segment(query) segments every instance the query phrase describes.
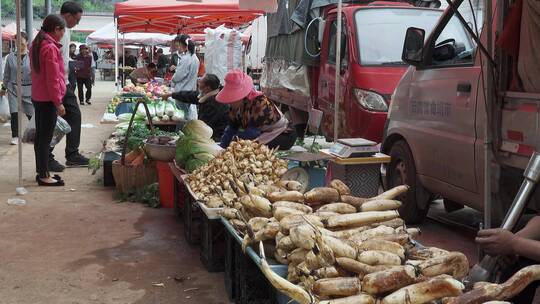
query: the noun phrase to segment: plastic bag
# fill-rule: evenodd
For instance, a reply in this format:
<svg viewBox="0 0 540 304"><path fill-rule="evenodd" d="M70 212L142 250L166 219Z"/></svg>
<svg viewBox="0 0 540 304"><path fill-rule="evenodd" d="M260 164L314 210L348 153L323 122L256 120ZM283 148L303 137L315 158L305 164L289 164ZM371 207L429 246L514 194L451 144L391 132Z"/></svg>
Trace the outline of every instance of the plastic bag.
<svg viewBox="0 0 540 304"><path fill-rule="evenodd" d="M50 147L53 147L60 142L63 137L67 134L71 132L71 128L67 122L67 121L58 115L56 125L53 135L53 138L51 142Z"/></svg>
<svg viewBox="0 0 540 304"><path fill-rule="evenodd" d="M9 102L5 96L2 96L0 100L0 123L6 123L10 118Z"/></svg>
<svg viewBox="0 0 540 304"><path fill-rule="evenodd" d="M63 137L70 132L71 132L71 128L67 122L62 117L58 116L52 140L50 146L53 147L60 142ZM24 131L22 141L25 143L34 143L35 139L36 130L35 119L35 114L29 122Z"/></svg>
<svg viewBox="0 0 540 304"><path fill-rule="evenodd" d="M34 143L36 129L35 122L35 114L30 120L25 129L23 135L22 142L25 143Z"/></svg>

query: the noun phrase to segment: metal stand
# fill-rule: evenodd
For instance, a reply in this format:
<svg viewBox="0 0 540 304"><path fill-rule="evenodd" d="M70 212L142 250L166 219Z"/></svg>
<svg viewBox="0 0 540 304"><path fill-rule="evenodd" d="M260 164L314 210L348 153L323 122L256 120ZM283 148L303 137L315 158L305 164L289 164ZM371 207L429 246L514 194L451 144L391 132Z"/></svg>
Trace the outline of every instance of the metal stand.
<svg viewBox="0 0 540 304"><path fill-rule="evenodd" d="M532 156L527 167L524 172L524 180L506 216L503 221L501 228L507 230L511 230L515 227L525 208L531 194L540 178L540 153L535 152ZM495 270L497 263L499 257L495 257L486 255L479 264L476 264L471 270L469 275L465 281L468 286L481 281L489 281L490 278Z"/></svg>

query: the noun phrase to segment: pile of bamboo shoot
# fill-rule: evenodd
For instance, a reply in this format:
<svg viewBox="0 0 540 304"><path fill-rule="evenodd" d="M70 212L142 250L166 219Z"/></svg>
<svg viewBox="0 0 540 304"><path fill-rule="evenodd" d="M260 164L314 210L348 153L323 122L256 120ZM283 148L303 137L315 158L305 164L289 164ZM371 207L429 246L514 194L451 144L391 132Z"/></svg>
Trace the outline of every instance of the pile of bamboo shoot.
<svg viewBox="0 0 540 304"><path fill-rule="evenodd" d="M276 157L273 151L266 146L253 141L245 140L239 140L233 141L227 149L220 152L215 158L211 160L204 166L196 170L187 177L187 181L197 200L201 201L210 208L233 207L238 198L248 193L252 193L251 189L272 184L278 181L283 174L287 171L288 165L287 161Z"/></svg>
<svg viewBox="0 0 540 304"><path fill-rule="evenodd" d="M273 273L264 258L260 269L276 288L300 303L326 303L330 304L365 303L428 303L432 301L461 295L464 287L460 280L468 274L469 264L463 253L451 252L436 248L417 248L411 239L420 233L418 229L406 227L397 210L402 204L394 199L407 190L407 186L399 186L373 198L367 199L352 196L348 187L342 181L334 180L329 187L316 188L302 194L297 190L302 188L294 181L281 181L269 187L264 187L240 197L238 208L225 208L222 213L244 237L243 247L258 243L266 251L263 256L273 253L275 259L280 263L288 265L288 277L284 279Z"/></svg>

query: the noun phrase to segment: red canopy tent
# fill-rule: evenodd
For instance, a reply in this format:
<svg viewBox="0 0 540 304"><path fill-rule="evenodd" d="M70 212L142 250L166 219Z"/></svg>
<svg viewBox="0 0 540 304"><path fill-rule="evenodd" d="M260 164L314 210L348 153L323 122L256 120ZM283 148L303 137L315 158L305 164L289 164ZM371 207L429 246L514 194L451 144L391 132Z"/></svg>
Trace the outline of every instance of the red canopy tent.
<svg viewBox="0 0 540 304"><path fill-rule="evenodd" d="M185 33L195 34L203 32L205 28L215 28L223 24L232 28L236 28L247 23L264 14L263 10L244 9L240 9L239 0L211 0L189 1L165 0L156 1L142 0L132 0L124 2L115 3L115 16L117 19L118 29L120 33L135 32L150 32L170 34Z"/></svg>

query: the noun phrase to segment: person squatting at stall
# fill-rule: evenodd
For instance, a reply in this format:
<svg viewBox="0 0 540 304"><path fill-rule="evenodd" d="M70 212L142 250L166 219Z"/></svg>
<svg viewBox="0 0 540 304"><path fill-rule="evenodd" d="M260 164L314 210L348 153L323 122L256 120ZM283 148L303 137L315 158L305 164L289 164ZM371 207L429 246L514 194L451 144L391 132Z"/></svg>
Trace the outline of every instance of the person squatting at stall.
<svg viewBox="0 0 540 304"><path fill-rule="evenodd" d="M31 55L32 99L35 109L35 116L36 132L34 142L34 147L37 173L36 180L40 186L64 186L64 181L57 175L51 177L48 165L49 161L50 147L58 115L63 117L66 113L63 103L63 99L66 89L64 74L64 62L61 53L61 44L59 43L64 35L66 24L63 18L57 15L48 15L43 22L42 27L33 42L31 48Z"/></svg>
<svg viewBox="0 0 540 304"><path fill-rule="evenodd" d="M131 80L134 84L142 84L150 82L154 79L155 75L156 75L157 69L156 65L154 63L150 63L145 67L138 68L132 71L129 76Z"/></svg>
<svg viewBox="0 0 540 304"><path fill-rule="evenodd" d="M22 67L21 79L22 85L21 89L22 99L22 111L30 120L34 113L34 108L31 99L31 89L32 81L31 76L30 59L28 55L28 46L27 35L25 32L21 32L21 43L19 47L16 51L9 54L6 59L4 71L4 75L2 89L2 95L7 93L11 118L11 126L12 138L10 144L13 145L17 145L19 140L18 135L18 123L19 115L18 110L17 87L17 73L18 69L17 64L17 55L19 51L21 53Z"/></svg>
<svg viewBox="0 0 540 304"><path fill-rule="evenodd" d="M216 96L219 92L220 82L219 78L213 74L207 74L198 81L198 91L181 91L163 95L162 98L165 100L172 96L175 99L180 102L197 105L198 111L198 118L203 121L213 129L213 139L219 141L228 123L228 118L229 106L216 102Z"/></svg>
<svg viewBox="0 0 540 304"><path fill-rule="evenodd" d="M288 150L293 146L297 138L295 131L288 127L288 120L273 102L266 97L263 93L255 90L252 78L240 70L234 70L225 75L225 83L224 87L216 97L216 101L230 105L229 118L229 123L223 134L220 145L224 148L228 147L235 136L244 139L255 140L260 143L265 144L272 148L278 147L281 150Z"/></svg>
<svg viewBox="0 0 540 304"><path fill-rule="evenodd" d="M476 241L486 254L493 256L500 256L506 265L502 270L501 281L505 281L522 268L535 264L540 263L540 216L535 216L528 222L524 228L515 233L501 229L493 229L479 230ZM535 296L536 290L540 285L540 281L535 281L529 285L518 295L509 301L513 303L533 303Z"/></svg>

